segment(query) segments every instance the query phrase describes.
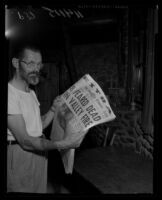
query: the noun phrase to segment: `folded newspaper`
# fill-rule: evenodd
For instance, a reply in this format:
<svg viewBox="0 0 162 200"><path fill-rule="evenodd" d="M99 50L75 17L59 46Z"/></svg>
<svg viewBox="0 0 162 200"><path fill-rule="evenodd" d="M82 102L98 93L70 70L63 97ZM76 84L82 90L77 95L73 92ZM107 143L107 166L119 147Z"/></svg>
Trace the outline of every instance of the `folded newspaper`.
<svg viewBox="0 0 162 200"><path fill-rule="evenodd" d="M61 96L61 102L59 106L56 111L52 126L51 135L51 139L55 141L62 140L66 137L70 136L72 134L76 133L77 138L78 134L82 134L82 138L80 142L81 143L84 137L87 133L90 128L99 124L111 121L116 118L116 117L110 106L109 102L104 93L98 84L93 79L89 74L86 74L77 82L73 85L65 92ZM64 165L65 173L72 173L73 170L75 149L70 149L68 150L60 150L61 155L62 159ZM75 141L75 137L73 137L74 143Z"/></svg>

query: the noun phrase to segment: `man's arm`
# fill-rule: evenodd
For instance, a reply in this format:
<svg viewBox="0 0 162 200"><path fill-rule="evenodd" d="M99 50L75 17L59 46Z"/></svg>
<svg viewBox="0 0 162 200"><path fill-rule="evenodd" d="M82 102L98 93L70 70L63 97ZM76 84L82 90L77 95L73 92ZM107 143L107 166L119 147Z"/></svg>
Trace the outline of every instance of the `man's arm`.
<svg viewBox="0 0 162 200"><path fill-rule="evenodd" d="M41 116L43 129L44 129L50 124L54 117L57 105L58 107L61 102L61 100L60 96L57 96L54 100L52 105L50 109L45 115Z"/></svg>
<svg viewBox="0 0 162 200"><path fill-rule="evenodd" d="M54 109L50 109L45 115L41 116L42 124L43 129L44 129L50 124L53 119L55 114L55 110Z"/></svg>
<svg viewBox="0 0 162 200"><path fill-rule="evenodd" d="M27 132L25 122L21 114L16 114L18 115L8 115L8 127L20 145L24 150L35 151L46 151L54 149L62 149L75 148L78 146L77 142L73 145L68 143L70 142L65 140L63 141L59 141L55 142L42 138L29 136Z"/></svg>

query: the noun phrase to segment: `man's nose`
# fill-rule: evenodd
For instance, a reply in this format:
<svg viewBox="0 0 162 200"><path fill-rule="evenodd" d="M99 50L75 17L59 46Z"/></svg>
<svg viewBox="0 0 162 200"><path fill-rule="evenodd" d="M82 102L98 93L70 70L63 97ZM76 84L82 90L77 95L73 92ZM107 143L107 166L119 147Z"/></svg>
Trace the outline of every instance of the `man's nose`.
<svg viewBox="0 0 162 200"><path fill-rule="evenodd" d="M39 72L40 70L39 66L36 64L35 65L34 70L35 72Z"/></svg>

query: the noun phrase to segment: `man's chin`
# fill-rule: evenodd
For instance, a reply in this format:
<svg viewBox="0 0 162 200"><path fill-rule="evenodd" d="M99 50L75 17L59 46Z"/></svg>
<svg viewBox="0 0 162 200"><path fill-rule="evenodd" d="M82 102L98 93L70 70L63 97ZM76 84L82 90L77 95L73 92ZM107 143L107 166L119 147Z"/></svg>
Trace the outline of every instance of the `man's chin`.
<svg viewBox="0 0 162 200"><path fill-rule="evenodd" d="M29 79L29 84L33 85L37 85L39 82L39 78L37 77L33 77Z"/></svg>

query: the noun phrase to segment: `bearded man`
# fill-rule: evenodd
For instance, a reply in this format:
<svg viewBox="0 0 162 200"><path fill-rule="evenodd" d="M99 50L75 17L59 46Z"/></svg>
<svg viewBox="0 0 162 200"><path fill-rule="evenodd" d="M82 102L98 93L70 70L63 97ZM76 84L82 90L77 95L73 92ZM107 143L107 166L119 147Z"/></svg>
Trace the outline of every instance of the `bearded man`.
<svg viewBox="0 0 162 200"><path fill-rule="evenodd" d="M41 53L39 49L33 46L29 45L25 45L19 49L12 59L12 65L15 70L13 77L9 80L8 85L8 111L7 120L8 124L7 133L7 192L39 193L47 193L47 151L55 149L62 149L75 148L79 146L80 142L80 137L74 142L70 142L70 138L66 138L61 141L54 142L45 138L43 135L43 129L49 125L53 119L55 114L55 110L61 99L58 97L54 100L52 105L48 112L44 116L40 117L40 110L39 105L40 105L35 93L29 86L38 84L39 80L39 73L43 66L42 63L42 57Z"/></svg>

